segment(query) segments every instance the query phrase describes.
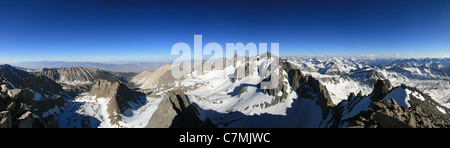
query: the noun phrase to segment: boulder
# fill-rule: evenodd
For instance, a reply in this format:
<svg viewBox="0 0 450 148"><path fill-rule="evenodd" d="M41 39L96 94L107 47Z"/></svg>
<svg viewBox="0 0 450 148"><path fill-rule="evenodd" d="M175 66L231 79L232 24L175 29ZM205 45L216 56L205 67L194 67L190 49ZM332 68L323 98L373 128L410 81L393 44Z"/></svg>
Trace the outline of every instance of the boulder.
<svg viewBox="0 0 450 148"><path fill-rule="evenodd" d="M23 115L18 118L17 119L18 124L18 128L32 128L33 126L33 120L32 113L29 111L25 112L27 113L21 114Z"/></svg>
<svg viewBox="0 0 450 148"><path fill-rule="evenodd" d="M422 108L420 106L416 106L414 109L416 114L419 115L424 116L422 115L426 115L422 112Z"/></svg>
<svg viewBox="0 0 450 148"><path fill-rule="evenodd" d="M430 128L432 128L433 127L431 122L428 118L424 117L421 117L421 119L423 127Z"/></svg>
<svg viewBox="0 0 450 148"><path fill-rule="evenodd" d="M377 128L378 127L377 124L375 124L367 126L367 128Z"/></svg>
<svg viewBox="0 0 450 148"><path fill-rule="evenodd" d="M394 98L391 98L392 103L393 107L393 109L396 109L394 110L400 109L400 107L397 102L396 102Z"/></svg>
<svg viewBox="0 0 450 148"><path fill-rule="evenodd" d="M409 118L408 126L413 127L411 128L416 128L417 126L416 127L417 123L414 115L411 115L410 120Z"/></svg>
<svg viewBox="0 0 450 148"><path fill-rule="evenodd" d="M387 110L387 109L386 105L380 102L373 102L370 107L370 109L374 110L375 111L383 110Z"/></svg>
<svg viewBox="0 0 450 148"><path fill-rule="evenodd" d="M376 112L374 116L374 118L381 127L386 128L409 128L408 124L402 122L396 118L392 117L393 116L388 115L378 112Z"/></svg>
<svg viewBox="0 0 450 148"><path fill-rule="evenodd" d="M16 106L16 102L12 102L7 106L6 110L11 112L12 111L14 110Z"/></svg>
<svg viewBox="0 0 450 148"><path fill-rule="evenodd" d="M5 93L7 90L7 85L6 84L2 84L1 86L0 84L0 92Z"/></svg>
<svg viewBox="0 0 450 148"><path fill-rule="evenodd" d="M22 90L23 89L12 89L7 91L8 96L12 98L13 100L14 101L19 99L19 96Z"/></svg>
<svg viewBox="0 0 450 148"><path fill-rule="evenodd" d="M12 120L11 115L9 111L4 111L0 112L0 128L11 128L12 124Z"/></svg>

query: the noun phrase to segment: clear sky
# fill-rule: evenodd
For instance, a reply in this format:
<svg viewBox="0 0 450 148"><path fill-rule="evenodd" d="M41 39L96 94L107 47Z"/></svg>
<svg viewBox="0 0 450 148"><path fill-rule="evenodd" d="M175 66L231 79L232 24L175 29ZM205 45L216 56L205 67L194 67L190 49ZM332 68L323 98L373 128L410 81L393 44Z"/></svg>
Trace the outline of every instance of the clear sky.
<svg viewBox="0 0 450 148"><path fill-rule="evenodd" d="M175 58L170 53L172 45L178 42L186 42L193 48L193 34L203 34L203 44L210 42L218 42L224 47L227 42L279 43L281 56L311 54L354 55L364 54L387 55L396 54L406 57L450 57L450 0L336 0L292 1L278 0L274 1L260 0L256 1L226 0L178 1L165 0L160 2L127 0L122 1L92 0L0 0L0 63L27 61L52 60L75 61L162 61Z"/></svg>

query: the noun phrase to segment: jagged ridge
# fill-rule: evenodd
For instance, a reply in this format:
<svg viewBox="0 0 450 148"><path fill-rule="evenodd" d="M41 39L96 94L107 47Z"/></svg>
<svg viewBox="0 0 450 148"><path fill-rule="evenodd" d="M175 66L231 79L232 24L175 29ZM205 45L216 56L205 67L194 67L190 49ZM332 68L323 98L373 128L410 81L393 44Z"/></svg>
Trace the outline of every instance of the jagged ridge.
<svg viewBox="0 0 450 148"><path fill-rule="evenodd" d="M42 127L58 127L58 123L54 119L54 117L66 103L66 99L69 97L68 93L63 90L61 86L52 80L44 76L35 76L32 74L15 68L9 65L0 65L0 71L1 75L0 80L1 89L0 90L0 103L1 119L0 127L17 127L21 128Z"/></svg>

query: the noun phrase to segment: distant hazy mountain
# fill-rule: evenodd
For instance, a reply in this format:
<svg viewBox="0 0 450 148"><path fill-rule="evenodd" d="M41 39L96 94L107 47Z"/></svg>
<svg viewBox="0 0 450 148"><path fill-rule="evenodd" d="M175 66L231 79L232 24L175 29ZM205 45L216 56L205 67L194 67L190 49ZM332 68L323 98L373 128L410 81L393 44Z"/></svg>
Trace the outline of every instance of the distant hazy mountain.
<svg viewBox="0 0 450 148"><path fill-rule="evenodd" d="M38 61L36 62L24 62L12 64L10 65L31 69L56 68L73 67L85 67L101 69L103 70L117 72L132 72L139 73L143 71L153 71L157 69L159 67L166 64L171 64L168 62L137 62L133 63L115 64L104 63L94 62L76 62L54 61Z"/></svg>

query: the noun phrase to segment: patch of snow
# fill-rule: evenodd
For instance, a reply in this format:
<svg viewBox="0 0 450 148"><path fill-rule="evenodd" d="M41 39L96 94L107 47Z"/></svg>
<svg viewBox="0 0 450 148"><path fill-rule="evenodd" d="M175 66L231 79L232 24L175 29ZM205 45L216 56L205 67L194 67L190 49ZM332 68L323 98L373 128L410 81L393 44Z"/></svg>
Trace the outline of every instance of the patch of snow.
<svg viewBox="0 0 450 148"><path fill-rule="evenodd" d="M450 97L450 77L444 72L448 66L448 59L397 59L365 57L338 57L316 56L296 56L294 57L290 57L286 60L301 70L305 74L310 74L314 77L319 79L329 91L333 102L336 104L343 100L347 99L346 97L351 92L356 94L360 91L362 91L363 95L368 95L373 87L369 80L372 79L388 79L392 86L398 86L402 84L409 86L413 86L429 96L434 100L446 107L450 108L449 95ZM345 77L357 85L353 86L359 85L363 87L351 87L353 84L341 80ZM423 99L419 94L418 99Z"/></svg>
<svg viewBox="0 0 450 148"><path fill-rule="evenodd" d="M155 98L147 97L147 99L148 103L143 106L140 107L136 110L131 110L132 114L132 116L125 116L121 115L122 120L119 121L119 124L124 127L133 128L142 128L146 126L155 111L156 111L157 107L162 100L164 98Z"/></svg>
<svg viewBox="0 0 450 148"><path fill-rule="evenodd" d="M288 99L284 102L268 107L264 104L271 103L274 97L263 93L261 89L256 86L265 78L260 76L254 71L252 75L245 77L238 81L232 83L228 77L223 77L225 71L225 75L229 75L234 73L234 69L228 67L224 70L219 70L216 72L209 72L197 78L188 78L183 81L193 81L200 83L207 84L197 89L189 91L186 93L189 97L191 102L193 102L203 109L208 110L213 110L222 113L227 113L230 111L239 111L246 115L259 115L265 113L280 115L286 115L286 107L290 107L290 103L292 103L292 98L296 98L295 92L290 87L287 89L289 92ZM247 91L238 96L240 90L246 86ZM252 70L257 72L257 66ZM282 93L278 93L278 95L282 95Z"/></svg>
<svg viewBox="0 0 450 148"><path fill-rule="evenodd" d="M373 89L373 88L367 85L365 85L353 80L339 79L340 81L338 82L334 81L326 82L322 82L322 84L326 87L330 94L331 99L334 104L337 104L343 100L347 99L350 93L358 94L360 91L363 95L367 95L371 93ZM324 78L321 76L319 76L315 78Z"/></svg>
<svg viewBox="0 0 450 148"><path fill-rule="evenodd" d="M21 77L16 73L15 73L13 69L10 68L10 72L12 73L17 77L21 79L23 77Z"/></svg>
<svg viewBox="0 0 450 148"><path fill-rule="evenodd" d="M344 104L347 106L343 108L347 109L345 111L344 109L341 120L344 120L353 117L357 115L362 111L367 111L372 101L370 98L372 96L365 96L358 102L354 102L350 104Z"/></svg>
<svg viewBox="0 0 450 148"><path fill-rule="evenodd" d="M61 77L60 80L58 80L55 82L64 84L69 85L78 85L91 84L95 82L87 81L80 81L76 80L72 81L68 81L63 77Z"/></svg>
<svg viewBox="0 0 450 148"><path fill-rule="evenodd" d="M410 72L414 74L422 75L422 73L419 69L419 68L408 67L404 67L403 69Z"/></svg>
<svg viewBox="0 0 450 148"><path fill-rule="evenodd" d="M146 97L147 101L147 104L141 105L134 103L129 103L133 109L129 109L125 111L128 116L120 114L113 112L112 115L116 115L120 116L120 120L116 124L111 122L110 115L111 115L108 111L108 105L111 98L98 98L95 96L89 96L88 93L84 93L72 100L67 100L70 102L65 105L67 108L62 111L56 118L59 122L61 127L80 127L103 128L115 128L119 127L132 128L141 128L146 126L152 115L156 111L158 104L162 101L163 97L157 98Z"/></svg>
<svg viewBox="0 0 450 148"><path fill-rule="evenodd" d="M280 90L277 94L277 96L282 96L283 94L284 93Z"/></svg>
<svg viewBox="0 0 450 148"><path fill-rule="evenodd" d="M404 107L407 108L411 107L411 106L408 101L410 100L407 90L401 87L397 87L389 93L382 99L385 100L391 100L392 97L398 104L399 105Z"/></svg>
<svg viewBox="0 0 450 148"><path fill-rule="evenodd" d="M290 107L286 107L286 114L284 115L260 114L260 115L233 117L236 118L240 118L240 119L230 123L227 127L234 128L249 128L247 127L257 128L261 127L264 128L268 127L283 128L299 127L308 128L315 128L319 127L322 120L322 109L315 102L315 100L302 98L303 99L295 99L295 101L288 103Z"/></svg>
<svg viewBox="0 0 450 148"><path fill-rule="evenodd" d="M411 91L407 89L407 91L406 89L407 93L422 101L425 101L425 99L422 95L415 91Z"/></svg>
<svg viewBox="0 0 450 148"><path fill-rule="evenodd" d="M50 115L54 115L55 116L61 113L61 111L59 107L57 106L53 107L55 108L50 109L42 114L42 118L43 116L44 118L49 116Z"/></svg>
<svg viewBox="0 0 450 148"><path fill-rule="evenodd" d="M445 114L447 114L447 112L442 108L438 106L435 107L441 112Z"/></svg>
<svg viewBox="0 0 450 148"><path fill-rule="evenodd" d="M11 87L13 87L13 89L16 89L16 87L9 81L8 80L6 77L5 78L3 74L0 76L2 76L4 80L6 80Z"/></svg>
<svg viewBox="0 0 450 148"><path fill-rule="evenodd" d="M35 93L33 100L38 101L42 101L44 97L39 93Z"/></svg>
<svg viewBox="0 0 450 148"><path fill-rule="evenodd" d="M33 113L32 116L34 118L41 118L39 116Z"/></svg>
<svg viewBox="0 0 450 148"><path fill-rule="evenodd" d="M90 116L94 117L100 121L100 125L97 127L101 128L105 128L118 127L118 125L115 125L111 124L111 120L109 117L110 115L107 110L110 99L111 98L106 98L100 97L102 98L98 98L95 96L84 96L80 98L76 98L75 101L80 102L84 102L85 104L81 106L79 110L76 111L76 113L88 116Z"/></svg>

